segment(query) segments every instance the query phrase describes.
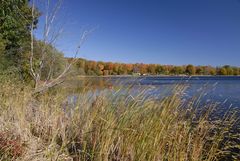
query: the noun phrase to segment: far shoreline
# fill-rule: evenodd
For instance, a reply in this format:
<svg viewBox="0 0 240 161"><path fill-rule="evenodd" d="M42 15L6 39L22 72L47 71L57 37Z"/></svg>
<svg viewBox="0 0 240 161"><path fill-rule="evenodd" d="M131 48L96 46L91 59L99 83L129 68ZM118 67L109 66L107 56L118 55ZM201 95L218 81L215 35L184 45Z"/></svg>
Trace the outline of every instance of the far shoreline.
<svg viewBox="0 0 240 161"><path fill-rule="evenodd" d="M240 77L240 75L142 75L138 76L134 75L107 75L99 76L83 75L76 75L78 76L73 76L71 77L86 78L118 78L123 77L121 78L127 77L132 78L130 77L135 78L153 77L183 77L187 78L196 77Z"/></svg>

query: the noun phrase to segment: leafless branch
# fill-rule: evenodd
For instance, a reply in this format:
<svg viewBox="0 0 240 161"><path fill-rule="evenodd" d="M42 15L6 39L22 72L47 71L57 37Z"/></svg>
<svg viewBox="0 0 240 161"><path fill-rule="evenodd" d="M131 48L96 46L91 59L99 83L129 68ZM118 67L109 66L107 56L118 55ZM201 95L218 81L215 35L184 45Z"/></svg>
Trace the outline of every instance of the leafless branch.
<svg viewBox="0 0 240 161"><path fill-rule="evenodd" d="M54 55L51 56L53 57L48 57L49 55L47 52L47 45L51 45L54 46L54 44L63 32L62 28L54 30L53 26L55 22L57 14L60 9L62 4L62 0L58 0L56 4L50 12L50 0L47 0L46 3L45 10L46 8L45 17L45 22L43 34L43 46L41 46L40 52L40 56L39 64L35 68L33 64L34 58L34 35L33 31L34 29L34 25L32 22L31 29L31 47L30 66L31 74L35 82L35 87L33 92L34 94L43 92L63 82L68 72L73 64L75 63L81 47L85 41L87 37L94 30L84 31L83 33L80 37L80 40L77 46L76 51L74 55L72 60L68 63L60 74L54 78L52 78L53 72L53 65L56 60ZM42 74L44 66L45 66L46 60L50 60L49 70L47 74L46 80L42 80ZM32 16L34 20L34 14L35 0L33 0L32 11Z"/></svg>
<svg viewBox="0 0 240 161"><path fill-rule="evenodd" d="M31 48L30 63L30 70L31 74L35 80L36 78L36 74L33 68L33 61L34 51L33 50L34 46L33 42L34 44L34 36L33 32L34 26L34 20L33 22L34 18L35 18L34 14L34 10L35 6L34 7L35 1L33 0L32 13L32 18L33 20L32 19L31 30Z"/></svg>

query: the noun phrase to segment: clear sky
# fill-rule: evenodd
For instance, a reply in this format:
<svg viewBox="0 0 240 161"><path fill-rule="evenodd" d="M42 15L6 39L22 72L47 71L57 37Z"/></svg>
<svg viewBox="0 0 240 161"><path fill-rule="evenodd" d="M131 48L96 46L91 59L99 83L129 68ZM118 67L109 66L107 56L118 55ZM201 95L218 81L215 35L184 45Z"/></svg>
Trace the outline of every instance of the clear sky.
<svg viewBox="0 0 240 161"><path fill-rule="evenodd" d="M185 64L204 65L212 65L216 66L226 64L240 66L240 0L65 0L61 12L59 19L59 23L64 24L65 30L64 35L56 47L64 52L67 57L73 56L76 48L76 43L78 42L81 31L87 29L96 28L84 44L79 55L81 57L92 60L131 63L151 63L181 65Z"/></svg>

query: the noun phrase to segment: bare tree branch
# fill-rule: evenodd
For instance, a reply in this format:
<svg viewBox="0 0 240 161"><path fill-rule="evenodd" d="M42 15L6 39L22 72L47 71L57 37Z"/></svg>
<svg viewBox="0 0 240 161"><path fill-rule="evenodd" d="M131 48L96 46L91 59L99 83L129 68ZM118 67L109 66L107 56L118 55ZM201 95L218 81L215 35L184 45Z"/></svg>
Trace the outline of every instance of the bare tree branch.
<svg viewBox="0 0 240 161"><path fill-rule="evenodd" d="M30 72L34 79L36 79L36 74L33 68L33 59L34 53L33 48L34 50L34 43L33 45L34 41L34 36L33 32L34 26L34 21L33 21L35 19L34 12L35 5L34 7L35 1L33 0L32 13L32 18L33 20L32 20L31 29L31 48L30 63Z"/></svg>
<svg viewBox="0 0 240 161"><path fill-rule="evenodd" d="M53 8L54 9L50 10L50 0L47 0L45 8L46 9L45 14L45 22L43 34L43 46L41 46L40 53L40 58L39 63L36 67L33 65L34 57L34 35L33 31L34 29L34 25L32 22L31 29L31 49L30 64L30 68L31 74L35 82L35 86L34 89L33 94L40 93L48 90L48 89L53 87L63 82L67 74L71 67L75 62L81 48L87 37L94 30L84 31L80 37L80 40L77 46L76 51L74 55L72 60L67 64L61 73L54 78L52 77L53 73L53 64L55 63L56 59L54 53L50 58L48 53L47 52L47 46L49 45L54 46L54 44L63 32L62 28L58 29L58 30L53 28L53 26L55 22L57 14L60 9L62 4L62 0L58 0L56 4ZM43 69L47 60L50 61L49 69L48 73L44 73L47 75L43 83L43 80L42 75ZM34 20L34 16L35 0L33 0L32 9L32 16Z"/></svg>

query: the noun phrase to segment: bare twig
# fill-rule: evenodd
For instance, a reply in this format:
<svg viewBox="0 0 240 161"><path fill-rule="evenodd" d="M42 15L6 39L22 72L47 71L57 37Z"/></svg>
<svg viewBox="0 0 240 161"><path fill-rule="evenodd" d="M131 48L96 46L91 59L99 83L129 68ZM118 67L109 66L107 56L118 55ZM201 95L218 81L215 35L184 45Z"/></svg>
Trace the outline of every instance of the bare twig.
<svg viewBox="0 0 240 161"><path fill-rule="evenodd" d="M85 41L87 37L93 30L85 31L83 33L80 37L80 41L79 42L72 60L68 63L60 74L54 78L52 78L53 72L53 65L56 60L54 55L51 56L53 57L48 57L49 55L47 52L47 46L49 45L54 46L54 44L63 32L63 29L61 28L57 30L55 29L54 31L53 26L55 22L57 14L60 9L62 4L62 0L58 0L56 4L53 8L51 12L50 9L50 0L47 0L45 8L46 8L45 22L43 36L43 46L41 46L40 53L40 58L39 63L35 68L33 64L34 56L34 32L33 34L34 27L34 23L32 23L31 30L31 47L30 66L31 74L35 82L35 87L33 92L34 94L43 92L63 82L67 74L71 67L76 61L76 59L79 53L80 49L82 45ZM50 60L50 63L48 73L46 73L47 77L45 79L43 84L42 82L43 80L42 75L43 69L47 60ZM35 18L34 16L35 0L33 0L32 9L32 16L33 20Z"/></svg>
<svg viewBox="0 0 240 161"><path fill-rule="evenodd" d="M35 1L33 0L32 13L32 18L33 18L31 26L31 48L30 63L30 70L31 74L35 80L36 78L36 74L33 68L33 61L34 51L33 50L34 46L33 42L34 44L34 34L33 36L34 22L33 21L35 17L34 15L34 11L35 5L34 7L35 2L34 4Z"/></svg>

